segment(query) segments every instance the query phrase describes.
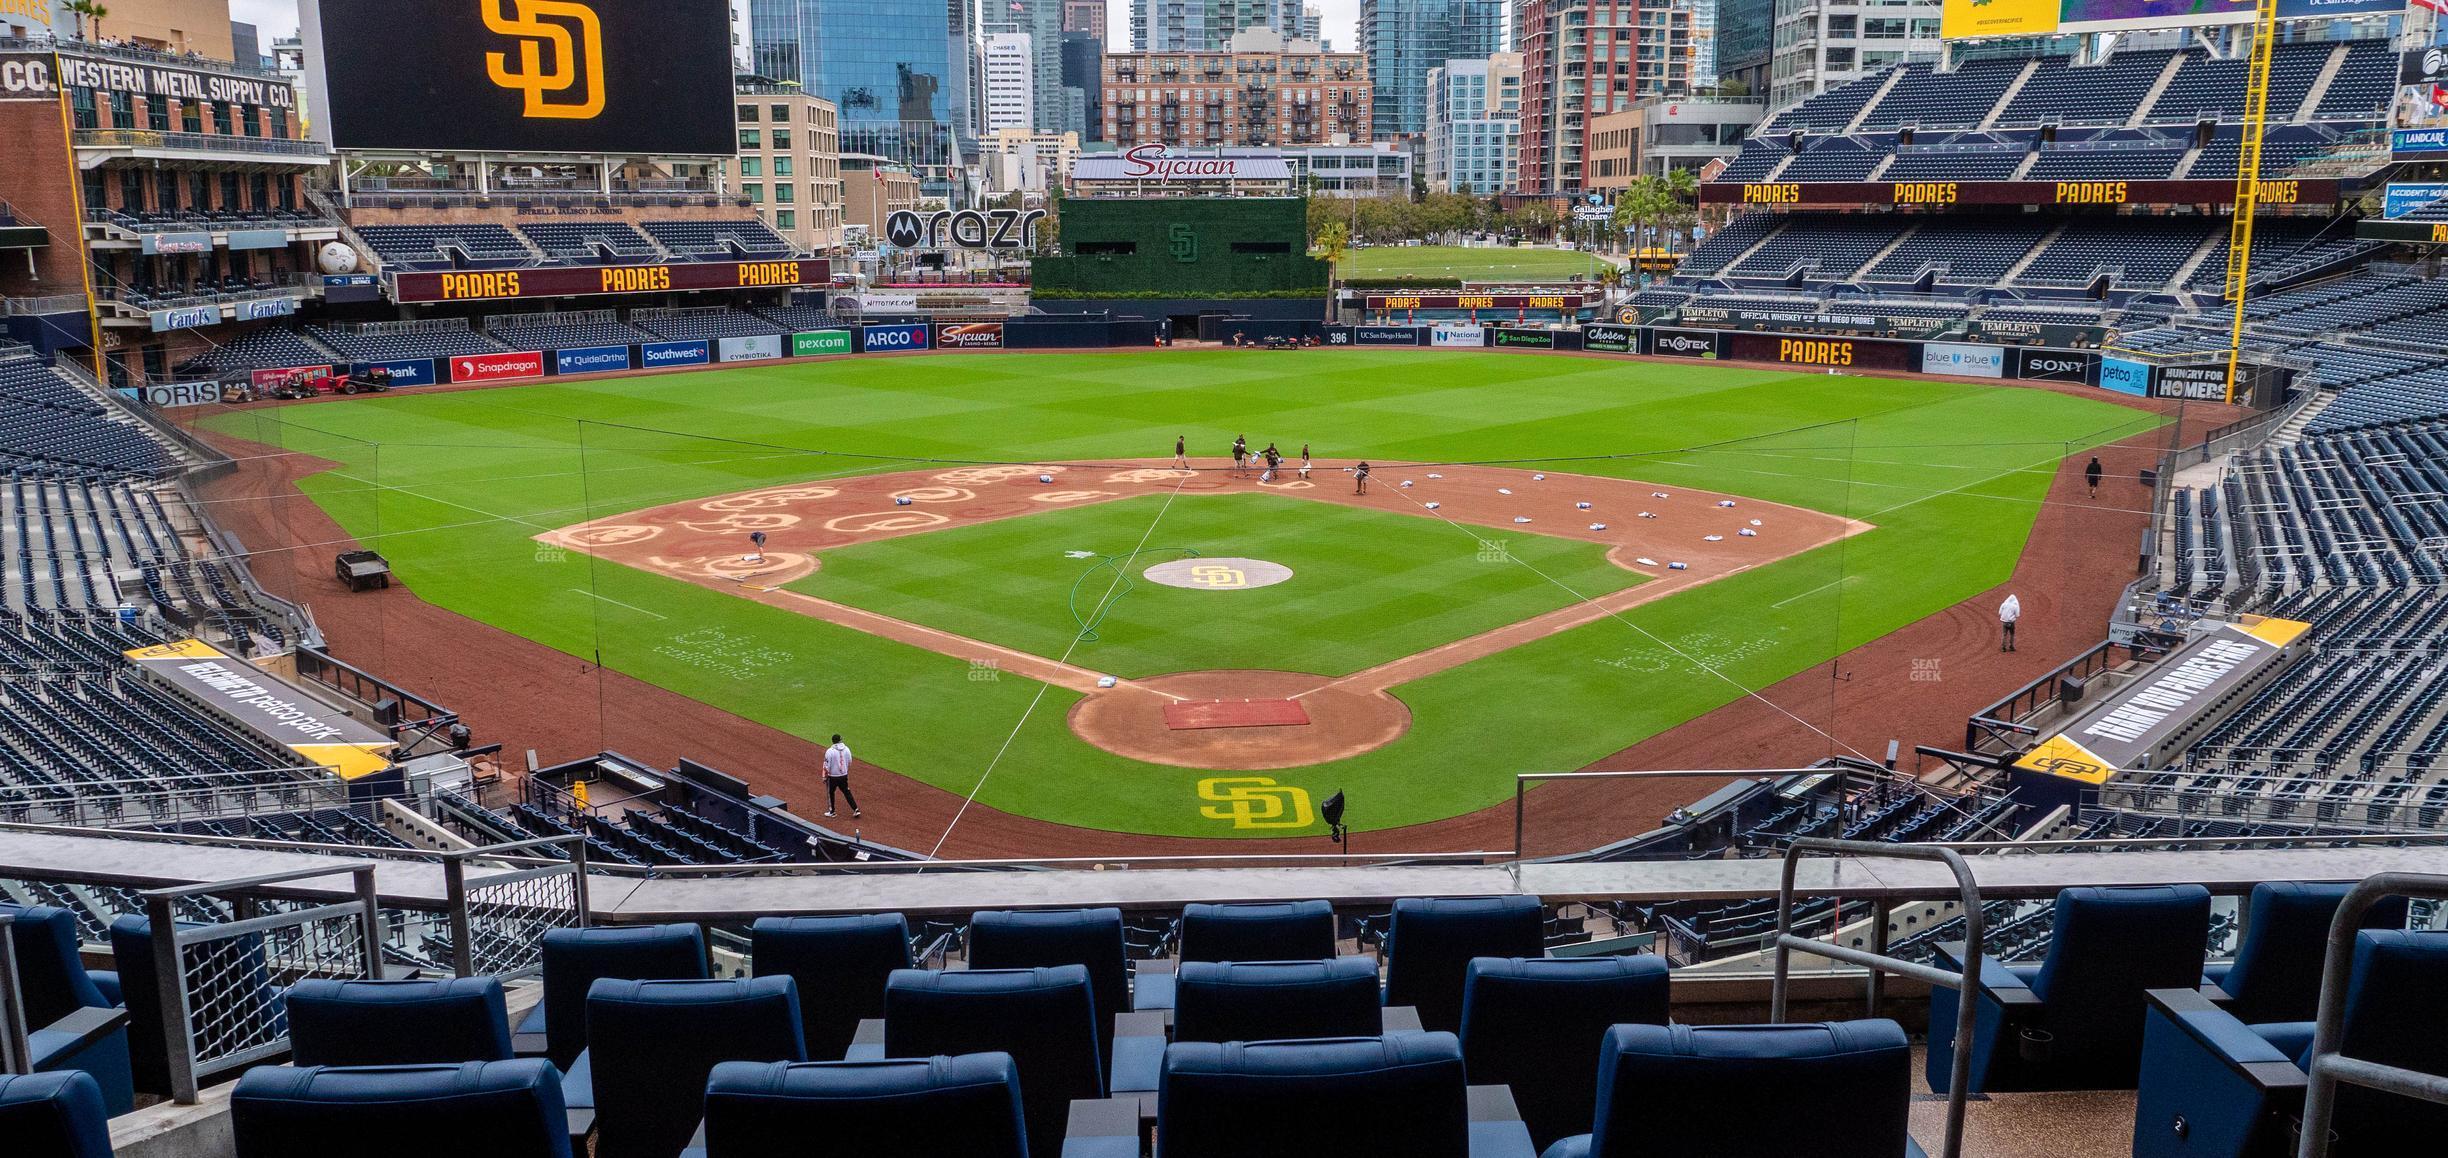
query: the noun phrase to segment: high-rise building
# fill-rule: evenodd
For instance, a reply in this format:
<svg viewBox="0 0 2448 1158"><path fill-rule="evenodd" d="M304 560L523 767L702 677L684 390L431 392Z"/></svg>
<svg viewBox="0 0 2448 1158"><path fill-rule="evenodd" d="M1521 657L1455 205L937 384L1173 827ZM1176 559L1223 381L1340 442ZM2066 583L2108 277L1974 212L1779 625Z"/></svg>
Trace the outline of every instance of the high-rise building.
<svg viewBox="0 0 2448 1158"><path fill-rule="evenodd" d="M1227 50L1234 34L1255 27L1269 28L1289 40L1317 41L1322 28L1322 13L1300 0L1134 0L1131 15L1132 48L1139 52L1217 52Z"/></svg>
<svg viewBox="0 0 2448 1158"><path fill-rule="evenodd" d="M1102 80L1105 43L1099 36L1078 32L1065 32L1062 39L1060 83L1064 89L1078 89L1085 128L1082 140L1102 140Z"/></svg>
<svg viewBox="0 0 2448 1158"><path fill-rule="evenodd" d="M1062 0L1063 17L1061 30L1066 33L1086 33L1101 42L1109 39L1107 4L1104 0Z"/></svg>
<svg viewBox="0 0 2448 1158"><path fill-rule="evenodd" d="M1000 130L1028 130L1032 128L1035 111L1034 90L1034 58L1031 35L1017 32L990 32L982 40L981 61L983 132L989 136Z"/></svg>
<svg viewBox="0 0 2448 1158"><path fill-rule="evenodd" d="M1945 48L1940 38L1941 4L1936 0L1920 0L1858 7L1776 0L1770 36L1772 48L1764 91L1771 107L1783 106L1911 58L1936 59Z"/></svg>
<svg viewBox="0 0 2448 1158"><path fill-rule="evenodd" d="M742 77L736 87L735 117L741 130L738 155L730 163L730 186L750 201L765 222L800 250L822 253L842 245L845 197L839 152L837 111L829 101L807 94L795 85L775 84L762 77Z"/></svg>
<svg viewBox="0 0 2448 1158"><path fill-rule="evenodd" d="M1360 52L1365 56L1374 87L1374 134L1380 141L1424 135L1428 119L1427 79L1429 71L1450 59L1482 59L1502 49L1506 15L1503 0L1362 0L1359 18Z"/></svg>
<svg viewBox="0 0 2448 1158"><path fill-rule="evenodd" d="M983 32L989 36L1000 34L1020 34L1029 38L1030 118L1018 126L982 120L980 128L987 131L1000 127L1018 127L1053 133L1084 132L1090 112L1083 86L1065 84L1062 65L1063 22L1066 17L1066 0L983 0Z"/></svg>
<svg viewBox="0 0 2448 1158"><path fill-rule="evenodd" d="M1360 55L1323 53L1314 43L1284 41L1272 33L1253 30L1236 37L1237 51L1214 53L1125 53L1104 57L1104 139L1124 149L1141 144L1204 146L1276 146L1361 143L1371 141L1370 84Z"/></svg>
<svg viewBox="0 0 2448 1158"><path fill-rule="evenodd" d="M1481 59L1450 59L1430 72L1428 85L1429 115L1425 145L1426 179L1430 190L1484 195L1513 190L1516 184L1519 142L1522 57L1514 53L1497 53Z"/></svg>
<svg viewBox="0 0 2448 1158"><path fill-rule="evenodd" d="M1522 123L1517 182L1521 193L1572 194L1585 189L1593 118L1630 107L1644 98L1688 94L1691 84L1693 0L1523 0L1516 12L1515 42L1523 58Z"/></svg>
<svg viewBox="0 0 2448 1158"><path fill-rule="evenodd" d="M1737 82L1755 96L1764 99L1769 89L1768 68L1772 54L1772 30L1776 21L1777 0L1717 0L1713 6L1714 34L1712 39L1713 79L1715 83Z"/></svg>
<svg viewBox="0 0 2448 1158"><path fill-rule="evenodd" d="M963 157L974 149L976 122L970 73L976 15L974 0L750 0L751 49L757 73L778 80L796 80L807 93L833 102L838 110L841 151L887 157L915 173L928 197L951 199L961 196Z"/></svg>

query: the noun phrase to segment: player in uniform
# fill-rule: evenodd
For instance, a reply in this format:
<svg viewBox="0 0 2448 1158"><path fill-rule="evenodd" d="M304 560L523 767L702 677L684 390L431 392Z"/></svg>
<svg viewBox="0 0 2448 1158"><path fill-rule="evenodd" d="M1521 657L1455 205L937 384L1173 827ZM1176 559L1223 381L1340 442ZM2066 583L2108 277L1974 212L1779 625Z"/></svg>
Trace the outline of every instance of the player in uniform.
<svg viewBox="0 0 2448 1158"><path fill-rule="evenodd" d="M1242 477L1245 471L1245 464L1249 457L1249 450L1247 441L1245 436L1237 436L1233 445L1233 472L1235 477Z"/></svg>
<svg viewBox="0 0 2448 1158"><path fill-rule="evenodd" d="M1370 466L1368 462L1362 460L1355 469L1356 487L1355 494L1365 495L1370 471Z"/></svg>
<svg viewBox="0 0 2448 1158"><path fill-rule="evenodd" d="M1274 482L1283 456L1274 444L1270 443L1262 453L1267 466L1259 480L1262 484Z"/></svg>
<svg viewBox="0 0 2448 1158"><path fill-rule="evenodd" d="M1309 445L1304 443L1300 452L1300 460L1298 471L1300 479L1306 482L1309 478L1311 467L1311 454Z"/></svg>
<svg viewBox="0 0 2448 1158"><path fill-rule="evenodd" d="M1186 437L1177 435L1173 464L1176 469L1189 469L1186 457Z"/></svg>

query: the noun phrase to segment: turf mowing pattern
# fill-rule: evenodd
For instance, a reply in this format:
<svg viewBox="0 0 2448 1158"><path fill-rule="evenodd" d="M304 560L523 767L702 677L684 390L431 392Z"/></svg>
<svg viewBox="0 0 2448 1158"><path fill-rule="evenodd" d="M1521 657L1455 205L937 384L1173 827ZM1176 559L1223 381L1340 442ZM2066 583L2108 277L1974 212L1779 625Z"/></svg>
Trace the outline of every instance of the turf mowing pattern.
<svg viewBox="0 0 2448 1158"><path fill-rule="evenodd" d="M978 801L1014 813L1093 828L1197 836L1267 836L1201 816L1194 787L1206 774L1124 760L1077 740L1064 721L1076 695L850 630L677 580L538 548L535 533L666 503L815 478L971 461L1055 462L1166 456L1181 433L1195 454L1221 454L1234 436L1313 447L1322 467L1364 456L1381 461L1494 461L1719 490L1861 518L1878 530L1476 661L1394 689L1415 718L1404 738L1365 756L1268 775L1322 797L1340 788L1365 805L1356 827L1378 829L1456 815L1508 799L1516 772L1574 769L1786 677L2001 583L2013 569L2055 465L2067 455L2156 426L2157 418L2091 399L2039 390L1578 357L1403 351L1175 351L1070 355L954 355L857 359L427 395L403 394L215 416L219 430L341 463L302 487L351 533L385 554L422 599L806 738L854 733L862 759L965 795L1003 749ZM1073 625L1059 590L1017 607L1013 590L930 592L915 570L954 559L923 536L836 552L860 600L900 601L912 620L969 615L978 634L1044 652ZM1207 597L1218 612L1179 631L1215 633L1265 666L1324 672L1415 648L1395 635L1463 628L1400 622L1404 595L1333 605L1376 629L1347 637L1334 622L1235 624L1238 599L1310 597L1298 578L1280 588ZM1287 561L1299 572L1310 520L1365 516L1371 540L1413 520L1280 499L1301 514L1252 516L1245 540L1202 542L1245 496L1200 496L1165 513L1147 543ZM1098 541L1084 541L1056 513L941 534L974 536L988 558L1035 548L1127 551L1130 502L1073 511ZM1147 633L1159 589L1141 585L1108 618L1113 653L1150 666L1228 666ZM1459 552L1437 561L1404 549L1366 566L1385 584L1434 578ZM1549 597L1526 585L1474 595L1523 603L1490 614L1497 623L1523 618ZM609 722L608 747L654 721ZM1481 565L1461 554L1457 581L1480 584Z"/></svg>

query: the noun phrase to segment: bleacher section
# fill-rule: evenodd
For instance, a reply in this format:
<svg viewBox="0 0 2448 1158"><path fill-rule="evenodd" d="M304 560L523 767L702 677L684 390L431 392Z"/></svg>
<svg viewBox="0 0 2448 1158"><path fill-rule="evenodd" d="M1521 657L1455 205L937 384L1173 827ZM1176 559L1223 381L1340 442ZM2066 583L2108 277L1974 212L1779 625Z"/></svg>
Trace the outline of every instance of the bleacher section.
<svg viewBox="0 0 2448 1158"><path fill-rule="evenodd" d="M1895 240L1896 236L1911 226L1911 220L1891 215L1829 216L1794 217L1786 229L1728 272L1741 276L1780 277L1799 265L1812 281L1843 281Z"/></svg>
<svg viewBox="0 0 2448 1158"><path fill-rule="evenodd" d="M299 331L282 325L269 325L248 332L205 355L202 361L214 371L230 371L332 363L343 359L336 351L316 345Z"/></svg>
<svg viewBox="0 0 2448 1158"><path fill-rule="evenodd" d="M308 333L321 344L339 352L345 359L363 362L408 359L444 358L499 351L507 347L472 329L464 319L412 323L386 323L365 327L309 327Z"/></svg>
<svg viewBox="0 0 2448 1158"><path fill-rule="evenodd" d="M408 267L449 266L461 257L474 264L493 265L537 260L538 255L504 225L491 223L467 223L446 225L363 225L356 232L385 264Z"/></svg>
<svg viewBox="0 0 2448 1158"><path fill-rule="evenodd" d="M1895 86L1874 107L1861 124L1864 131L1883 131L1904 128L1978 128L2013 81L2023 73L2029 62L2016 59L1971 61L1949 72L1936 72L1921 64L1908 65Z"/></svg>
<svg viewBox="0 0 2448 1158"><path fill-rule="evenodd" d="M786 329L753 314L722 307L708 307L632 313L631 324L667 340L693 340L783 334Z"/></svg>
<svg viewBox="0 0 2448 1158"><path fill-rule="evenodd" d="M713 222L646 222L643 229L657 242L679 259L777 258L790 256L791 246L760 220Z"/></svg>
<svg viewBox="0 0 2448 1158"><path fill-rule="evenodd" d="M2116 288L2132 290L2166 287L2219 230L2211 223L2179 219L2080 220L2065 226L2016 279L2019 284L2085 285L2105 272L2113 273Z"/></svg>
<svg viewBox="0 0 2448 1158"><path fill-rule="evenodd" d="M522 222L517 231L546 256L557 260L584 263L624 260L652 261L661 258L661 249L629 223L615 220L590 222Z"/></svg>
<svg viewBox="0 0 2448 1158"><path fill-rule="evenodd" d="M2009 270L2049 233L2055 223L2045 219L2003 219L1992 222L1966 220L1947 223L1927 222L1893 252L1862 274L1866 281L1908 280L1933 262L1947 266L1938 276L1939 283L1960 286L1990 286L2001 282Z"/></svg>
<svg viewBox="0 0 2448 1158"><path fill-rule="evenodd" d="M2167 66L2171 52L2161 50L2118 52L2098 64L2078 66L2065 57L2046 58L1995 120L1999 128L2035 127L2046 124L2073 126L2124 125Z"/></svg>
<svg viewBox="0 0 2448 1158"><path fill-rule="evenodd" d="M30 354L0 355L0 471L100 472L158 475L176 466L176 455L159 438L122 416Z"/></svg>
<svg viewBox="0 0 2448 1158"><path fill-rule="evenodd" d="M492 340L511 350L547 350L626 345L657 340L645 332L619 322L615 310L599 310L567 313L524 315L497 315L484 319L484 331Z"/></svg>

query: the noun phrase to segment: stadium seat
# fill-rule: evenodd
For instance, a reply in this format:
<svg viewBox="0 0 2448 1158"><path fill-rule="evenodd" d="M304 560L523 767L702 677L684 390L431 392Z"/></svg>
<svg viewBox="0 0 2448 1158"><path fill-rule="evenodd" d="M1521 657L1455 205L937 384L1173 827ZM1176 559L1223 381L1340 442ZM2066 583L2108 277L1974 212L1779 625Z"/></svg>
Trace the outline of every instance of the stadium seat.
<svg viewBox="0 0 2448 1158"><path fill-rule="evenodd" d="M789 976L797 981L802 1023L809 1057L824 1060L840 1059L853 1040L859 1021L883 1016L885 986L893 972L914 968L907 922L899 913L833 917L761 918L751 928L752 969L756 976Z"/></svg>
<svg viewBox="0 0 2448 1158"><path fill-rule="evenodd" d="M967 963L974 969L1028 969L1067 965L1083 965L1090 976L1100 1032L1110 1038L1114 1016L1131 1007L1128 1000L1129 983L1121 912L1113 907L1075 910L991 911L974 913L969 930Z"/></svg>
<svg viewBox="0 0 2448 1158"><path fill-rule="evenodd" d="M1471 1078L1477 1083L1509 1085L1535 1144L1543 1148L1564 1137L1588 1131L1592 1122L1600 1049L1611 1026L1622 1024L1665 1025L1668 1020L1670 979L1665 959L1652 955L1566 959L1473 959L1467 969L1461 1039Z"/></svg>
<svg viewBox="0 0 2448 1158"><path fill-rule="evenodd" d="M2150 992L2132 1153L2137 1158L2232 1158L2295 1153L2294 1122L2302 1111L2312 1033L2310 1022L2248 1024L2191 989L2170 988ZM2448 932L2364 931L2356 935L2340 1049L2346 1057L2434 1074L2448 1073L2448 1036L2439 1031L2448 1020ZM2339 1085L2331 1156L2353 1158L2436 1152L2448 1130L2448 1108L2343 1084Z"/></svg>
<svg viewBox="0 0 2448 1158"><path fill-rule="evenodd" d="M151 923L148 918L130 915L117 918L109 928L118 982L128 1015L128 1043L135 1090L166 1097L173 1094L159 985L154 965ZM247 935L232 939L239 948L225 952L238 958L230 967L214 973L202 993L189 995L219 1007L248 1006L270 1012L273 1035L286 1034L285 1020L265 956L265 947L261 936Z"/></svg>
<svg viewBox="0 0 2448 1158"><path fill-rule="evenodd" d="M910 970L893 973L886 990L886 1013L879 1039L854 1047L852 1061L994 1052L1010 1053L1018 1067L1032 1153L1058 1153L1071 1100L1101 1097L1105 1088L1101 1034L1097 1031L1094 998L1086 968L1075 964L1049 968L936 972Z"/></svg>
<svg viewBox="0 0 2448 1158"><path fill-rule="evenodd" d="M34 1070L38 1073L80 1071L92 1077L107 1115L116 1117L134 1108L127 1015L107 999L83 965L78 948L79 933L74 913L55 907L0 905L0 916L11 917L7 950L14 953L21 1001L29 1031Z"/></svg>
<svg viewBox="0 0 2448 1158"><path fill-rule="evenodd" d="M1156 1152L1168 1158L1291 1158L1356 1149L1408 1158L1457 1158L1532 1154L1528 1138L1497 1087L1484 1098L1467 1086L1459 1041L1449 1033L1420 1033L1377 1038L1231 1043L1180 1043L1168 1049L1157 1111Z"/></svg>
<svg viewBox="0 0 2448 1158"><path fill-rule="evenodd" d="M1029 1152L1017 1064L1009 1053L992 1052L957 1056L866 1062L777 1063L725 1062L713 1068L704 1098L705 1158L761 1158L805 1151L811 1138L822 1138L828 1151L848 1155L913 1154L968 1158L1027 1158Z"/></svg>
<svg viewBox="0 0 2448 1158"><path fill-rule="evenodd" d="M292 985L286 995L293 1065L352 1067L510 1060L513 1055L503 990L495 977L428 980L305 980Z"/></svg>
<svg viewBox="0 0 2448 1158"><path fill-rule="evenodd" d="M1536 897L1510 896L1466 899L1404 899L1396 901L1387 938L1387 1004L1415 1006L1424 1029L1451 1032L1461 1028L1465 980L1469 962L1475 957L1534 958L1545 956L1542 906Z"/></svg>
<svg viewBox="0 0 2448 1158"><path fill-rule="evenodd" d="M677 924L660 926L557 929L546 932L541 943L543 1001L519 1024L518 1033L529 1036L540 1027L546 1037L541 1050L565 1071L574 1067L588 1040L585 1000L594 981L601 979L644 980L704 979L710 975L704 942L698 926ZM519 1042L521 1054L539 1052L531 1042Z"/></svg>
<svg viewBox="0 0 2448 1158"><path fill-rule="evenodd" d="M2247 903L2243 939L2233 963L2206 969L2204 982L2226 994L2223 1008L2243 1024L2308 1021L2316 1015L2323 962L2331 922L2352 885L2265 882L2254 887ZM2404 897L2385 898L2366 912L2361 927L2379 929L2404 928L2408 907Z"/></svg>
<svg viewBox="0 0 2448 1158"><path fill-rule="evenodd" d="M1271 904L1193 904L1185 906L1181 920L1178 959L1183 962L1274 961L1319 961L1337 955L1333 908L1325 900Z"/></svg>
<svg viewBox="0 0 2448 1158"><path fill-rule="evenodd" d="M687 1145L702 1116L707 1080L716 1065L726 1061L781 1062L806 1061L794 981L788 976L722 980L597 980L586 1000L592 1090L596 1112L594 1158L671 1158Z"/></svg>
<svg viewBox="0 0 2448 1158"><path fill-rule="evenodd" d="M344 1068L258 1067L241 1078L229 1101L236 1158L470 1158L569 1158L571 1152L556 1069L543 1059L445 1065Z"/></svg>
<svg viewBox="0 0 2448 1158"><path fill-rule="evenodd" d="M1750 1026L1619 1026L1608 1032L1599 1057L1593 1132L1561 1140L1544 1150L1544 1158L1624 1158L1661 1152L1661 1131L1679 1140L1672 1147L1719 1158L1901 1158L1922 1153L1909 1136L1910 1046L1901 1026L1887 1019L1849 1022Z"/></svg>
<svg viewBox="0 0 2448 1158"><path fill-rule="evenodd" d="M2070 1089L2132 1089L2140 1062L2143 991L2157 988L2198 987L2208 934L2209 894L2200 885L2064 889L2056 897L2049 954L2039 966L2007 966L1986 955L1975 988L1978 1004L1974 1042L1956 1042L1957 993L1949 988L1932 990L1926 1074L1931 1090L1947 1092L1954 1049L1972 1050L1969 1092ZM1939 968L1961 969L1964 951L1959 943L1938 946Z"/></svg>
<svg viewBox="0 0 2448 1158"><path fill-rule="evenodd" d="M102 1091L90 1075L80 1072L0 1075L0 1140L4 1140L9 1153L24 1158L112 1158L113 1152Z"/></svg>
<svg viewBox="0 0 2448 1158"><path fill-rule="evenodd" d="M1376 964L1372 958L1354 956L1312 961L1248 962L1233 963L1187 962L1181 968L1174 1040L1212 1042L1374 1036L1380 1032L1380 1002Z"/></svg>

